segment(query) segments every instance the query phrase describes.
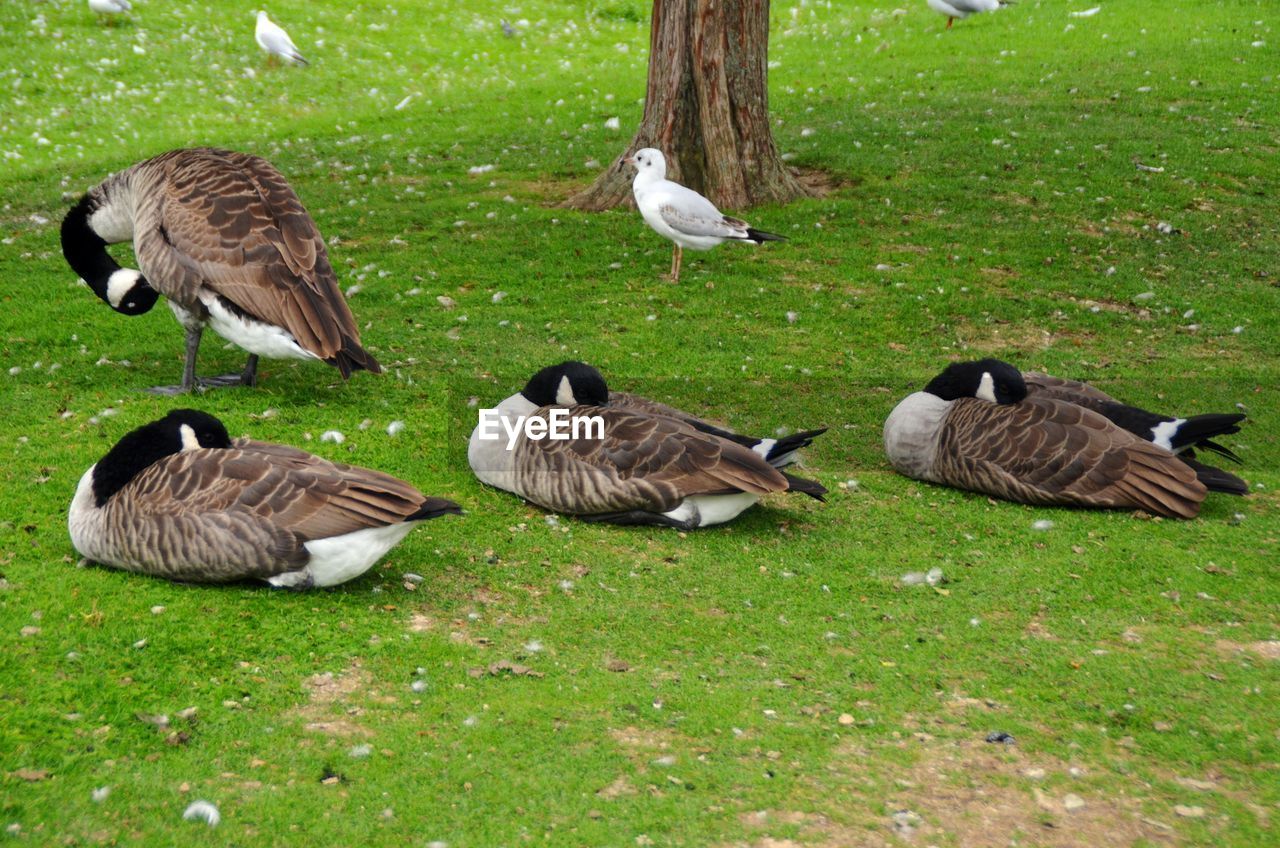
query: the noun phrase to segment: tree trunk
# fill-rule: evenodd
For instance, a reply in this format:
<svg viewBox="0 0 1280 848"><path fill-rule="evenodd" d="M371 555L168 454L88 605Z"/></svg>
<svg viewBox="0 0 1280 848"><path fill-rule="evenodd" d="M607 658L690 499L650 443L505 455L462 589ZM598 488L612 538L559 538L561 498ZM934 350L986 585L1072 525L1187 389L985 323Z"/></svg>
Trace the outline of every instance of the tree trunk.
<svg viewBox="0 0 1280 848"><path fill-rule="evenodd" d="M632 201L631 182L635 171L621 161L626 155L646 146L663 151L668 165L667 177L702 193L723 209L739 209L765 202L783 202L811 194L785 167L774 143L768 116L767 63L769 4L766 0L654 0L646 98L643 120L630 145L590 187L565 201L566 206L588 210L601 210Z"/></svg>

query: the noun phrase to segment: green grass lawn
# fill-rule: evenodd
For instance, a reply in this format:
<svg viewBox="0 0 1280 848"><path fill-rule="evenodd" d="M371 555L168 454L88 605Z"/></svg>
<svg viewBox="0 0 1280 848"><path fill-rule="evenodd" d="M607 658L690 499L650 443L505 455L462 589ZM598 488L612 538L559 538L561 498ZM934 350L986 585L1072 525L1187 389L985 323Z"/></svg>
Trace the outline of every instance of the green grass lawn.
<svg viewBox="0 0 1280 848"><path fill-rule="evenodd" d="M774 2L770 81L776 140L795 166L825 174L833 189L820 199L751 210L749 219L790 242L686 255L681 284L663 282L671 249L630 210L588 215L556 207L621 152L642 113L650 4L639 0L346 4L281 0L268 7L313 65L269 68L252 39L254 4L136 1L129 20L103 27L79 0L0 4L0 374L5 485L0 496L0 823L6 839L27 844L482 846L1258 845L1274 842L1278 805L1280 458L1274 402L1280 382L1280 60L1273 2L1104 0L1096 16L1070 17L1093 0L1031 0L945 27L924 3ZM467 515L424 524L368 575L336 590L299 594L254 587L196 588L78 564L64 522L76 481L121 435L178 404L138 389L179 379L182 331L163 307L136 319L114 314L77 281L60 256L57 224L73 200L108 173L173 147L206 143L261 153L285 172L319 224L365 339L388 373L342 381L327 367L264 361L261 386L185 398L241 433L384 470L464 505ZM991 355L1094 383L1136 404L1182 414L1247 408L1251 421L1230 440L1255 491L1242 500L1212 494L1194 522L1020 506L910 481L890 471L879 444L884 416L952 359ZM774 496L730 525L689 534L561 521L473 480L464 453L475 410L507 396L539 367L572 357L595 363L613 382L761 434L827 425L804 470L833 490L828 503ZM200 373L233 371L244 357L208 333ZM194 798L220 808L218 828L181 819ZM940 567L942 586L904 586L902 575ZM993 730L1013 734L1014 746L984 742Z"/></svg>

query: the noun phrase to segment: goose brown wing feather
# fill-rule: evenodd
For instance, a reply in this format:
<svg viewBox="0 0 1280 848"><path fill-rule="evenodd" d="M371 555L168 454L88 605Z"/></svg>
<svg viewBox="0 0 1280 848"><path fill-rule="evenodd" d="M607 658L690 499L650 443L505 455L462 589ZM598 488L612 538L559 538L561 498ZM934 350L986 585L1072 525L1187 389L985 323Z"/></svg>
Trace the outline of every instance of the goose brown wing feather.
<svg viewBox="0 0 1280 848"><path fill-rule="evenodd" d="M142 164L138 178L151 183L141 187L135 238L140 267L149 282L189 309L194 308L201 286L217 293L243 312L288 331L303 348L338 366L346 376L355 365L380 371L375 360L361 349L355 320L339 288L322 239L311 217L283 176L267 161L247 154L211 149L180 150Z"/></svg>
<svg viewBox="0 0 1280 848"><path fill-rule="evenodd" d="M521 490L538 503L567 512L600 513L641 509L656 512L670 511L688 496L745 492L760 494L788 489L787 479L756 454L739 445L701 432L679 420L613 408L580 406L569 409L570 416L600 416L604 421L604 439L524 440L515 449L528 452L522 470ZM533 414L544 417L549 409L543 408Z"/></svg>
<svg viewBox="0 0 1280 848"><path fill-rule="evenodd" d="M1023 372L1023 377L1028 389L1061 400L1093 408L1098 405L1119 402L1105 392L1087 383L1036 372Z"/></svg>
<svg viewBox="0 0 1280 848"><path fill-rule="evenodd" d="M942 429L934 474L941 482L1028 503L1063 504L1102 507L1141 508L1164 516L1193 517L1206 491L1194 471L1168 452L1142 440L1086 408L1041 396L1032 396L1017 404L998 405L971 399L955 400Z"/></svg>

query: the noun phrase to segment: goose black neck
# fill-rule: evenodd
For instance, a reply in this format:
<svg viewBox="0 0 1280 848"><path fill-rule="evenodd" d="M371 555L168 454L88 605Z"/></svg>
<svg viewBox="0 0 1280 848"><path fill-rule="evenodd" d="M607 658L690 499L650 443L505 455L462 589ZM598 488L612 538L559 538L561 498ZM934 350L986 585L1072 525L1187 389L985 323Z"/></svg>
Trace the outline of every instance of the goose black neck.
<svg viewBox="0 0 1280 848"><path fill-rule="evenodd" d="M61 243L64 256L70 266L102 300L109 303L107 289L111 275L121 267L106 250L106 241L94 232L88 221L95 207L88 193L64 217L61 228Z"/></svg>
<svg viewBox="0 0 1280 848"><path fill-rule="evenodd" d="M223 424L212 416L194 410L180 409L171 412L164 418L139 427L123 436L94 467L92 487L96 505L101 507L140 473L155 463L184 449L183 424L188 428L190 437L195 438L199 447L224 449L232 447L232 442Z"/></svg>

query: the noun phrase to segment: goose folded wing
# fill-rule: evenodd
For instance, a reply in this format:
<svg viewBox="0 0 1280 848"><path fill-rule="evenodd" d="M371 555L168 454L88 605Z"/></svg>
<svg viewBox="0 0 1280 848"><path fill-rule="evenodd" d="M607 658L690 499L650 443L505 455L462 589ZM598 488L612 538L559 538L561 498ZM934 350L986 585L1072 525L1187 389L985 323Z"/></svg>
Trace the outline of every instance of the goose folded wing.
<svg viewBox="0 0 1280 848"><path fill-rule="evenodd" d="M1037 372L1023 372L1023 377L1029 390L1057 399L1086 406L1096 410L1101 404L1118 403L1115 399L1105 392L1084 382L1053 376Z"/></svg>
<svg viewBox="0 0 1280 848"><path fill-rule="evenodd" d="M589 499L591 513L640 509L663 512L674 508L688 496L745 492L760 494L787 489L786 479L754 453L740 445L702 432L676 419L602 407L574 407L570 415L599 415L604 421L604 439L527 440L531 459L527 471L533 475L547 474L577 488L579 496Z"/></svg>
<svg viewBox="0 0 1280 848"><path fill-rule="evenodd" d="M200 150L170 161L166 182L148 194L139 212L146 212L135 236L140 265L149 280L173 280L166 295L189 298L202 286L216 292L243 313L289 331L302 347L328 360L343 348L344 338L357 338L358 332L328 260L322 238L303 205L281 174L263 159L226 151Z"/></svg>
<svg viewBox="0 0 1280 848"><path fill-rule="evenodd" d="M1045 397L1031 397L1018 404L996 405L974 400L957 401L947 419L947 447L940 454L945 482L1030 503L1049 503L1107 507L1141 508L1163 516L1194 517L1206 492L1192 470L1168 452L1140 439L1087 408Z"/></svg>
<svg viewBox="0 0 1280 848"><path fill-rule="evenodd" d="M736 441L742 440L745 438L723 427L695 417L683 411L654 400L629 393L611 391L609 395L609 405L629 410L676 419L702 432ZM748 438L747 441L756 441Z"/></svg>

